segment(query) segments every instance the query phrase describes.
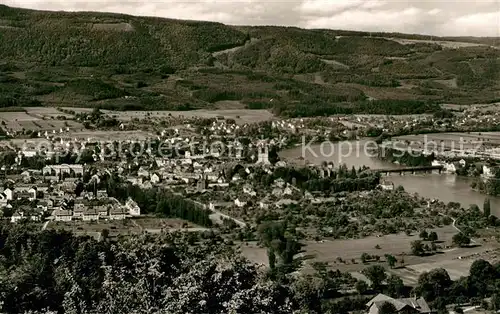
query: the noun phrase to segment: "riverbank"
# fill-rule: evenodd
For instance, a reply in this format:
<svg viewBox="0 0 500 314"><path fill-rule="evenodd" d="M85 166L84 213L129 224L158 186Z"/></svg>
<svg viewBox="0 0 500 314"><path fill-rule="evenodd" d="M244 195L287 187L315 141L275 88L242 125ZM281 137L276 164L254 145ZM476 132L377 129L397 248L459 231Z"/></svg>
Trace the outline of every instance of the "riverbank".
<svg viewBox="0 0 500 314"><path fill-rule="evenodd" d="M463 207L467 207L471 204L476 204L481 207L485 199L489 198L491 202L491 213L500 217L500 197L496 196L491 196L472 190L470 187L475 178L458 176L453 174L441 173L443 174L428 173L424 174L407 174L403 175L395 174L383 177L393 182L395 186L402 185L409 193L417 193L423 197L431 199L438 199L446 203L451 202L459 202ZM283 150L279 154L280 158L284 160L298 162L302 164L309 163L320 165L324 162L333 162L336 167L340 164L346 164L349 169L353 167L358 168L364 166L374 169L396 169L403 166L381 160L370 154L366 154L363 148L367 142L365 139L360 141L352 141L332 144L329 150L319 145L311 145L307 150L301 146ZM302 157L304 160L298 159Z"/></svg>

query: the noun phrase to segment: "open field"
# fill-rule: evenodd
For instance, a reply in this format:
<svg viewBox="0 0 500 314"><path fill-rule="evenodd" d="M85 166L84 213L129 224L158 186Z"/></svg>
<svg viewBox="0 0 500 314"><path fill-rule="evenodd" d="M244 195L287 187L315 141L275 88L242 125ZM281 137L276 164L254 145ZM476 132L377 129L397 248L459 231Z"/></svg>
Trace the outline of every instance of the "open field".
<svg viewBox="0 0 500 314"><path fill-rule="evenodd" d="M450 48L455 49L460 48L480 46L487 46L487 45L479 43L466 42L462 42L435 40L425 40L413 39L393 38L385 38L396 42L397 42L403 45L407 45L419 43L428 44L434 44L442 46L444 48ZM490 46L494 48L496 47L494 46Z"/></svg>
<svg viewBox="0 0 500 314"><path fill-rule="evenodd" d="M199 227L191 223L178 219L147 217L141 217L139 218L121 220L101 220L93 222L76 221L66 222L62 222L50 221L46 228L49 229L62 229L67 230L79 235L97 236L105 229L109 230L109 236L128 235L136 235L145 232L151 233L170 232L179 230L186 231L204 231L209 229Z"/></svg>
<svg viewBox="0 0 500 314"><path fill-rule="evenodd" d="M469 248L457 249L451 249L442 254L427 257L425 262L412 265L408 265L403 268L396 268L389 271L402 278L405 284L412 285L417 283L419 275L427 271L437 268L443 268L447 270L452 280L456 280L463 276L467 276L469 272L470 267L475 260L480 259L488 260L492 264L500 261L500 252L498 249L498 244L487 245Z"/></svg>
<svg viewBox="0 0 500 314"><path fill-rule="evenodd" d="M481 142L500 145L500 132L471 132L469 133L435 133L415 135L409 135L394 137L393 140L408 141L412 147L422 144L422 149L427 142L427 148L430 149L434 147L436 148L475 149ZM411 142L415 142L412 145Z"/></svg>
<svg viewBox="0 0 500 314"><path fill-rule="evenodd" d="M4 129L15 131L29 130L38 131L54 131L58 132L62 129L65 130L68 128L73 131L82 130L84 129L82 125L76 121L55 119L59 116L71 117L67 115L60 113L54 108L46 108L38 107L36 108L26 108L27 112L2 112L0 115L0 122Z"/></svg>
<svg viewBox="0 0 500 314"><path fill-rule="evenodd" d="M113 116L120 121L129 121L135 118L142 119L149 117L154 119L155 117L164 118L171 116L175 117L194 118L215 118L222 116L226 119L234 119L239 124L260 122L269 120L274 117L272 113L266 110L235 109L208 110L202 109L201 110L183 111L128 111L124 112L108 111L103 110L102 112Z"/></svg>
<svg viewBox="0 0 500 314"><path fill-rule="evenodd" d="M136 140L140 141L145 140L156 136L152 133L138 130L132 131L100 131L86 130L88 131L77 132L73 132L68 135L72 138L93 140L100 141L121 141Z"/></svg>
<svg viewBox="0 0 500 314"><path fill-rule="evenodd" d="M447 248L451 243L452 236L458 232L451 226L429 230L437 232L439 240L437 244L443 248L441 252L433 255L420 257L411 255L410 250L411 242L419 239L417 234L407 236L406 234L388 235L380 237L368 237L363 239L347 240L338 240L306 241L303 255L313 257L306 261L306 272L308 268L307 265L315 261L328 262L333 268L350 272L357 278L365 279L359 272L364 268L370 265L378 264L388 268L383 255L390 254L394 256L399 260L404 259L404 267L398 267L389 271L401 277L406 284L412 285L416 283L420 274L425 271L441 267L447 270L453 279L467 275L470 265L475 259L482 258L492 261L499 261L500 253L496 252L500 248L498 244L486 242L479 246L467 248ZM241 251L248 258L258 263L268 264L266 249L258 247L255 243L241 244ZM372 255L377 255L381 257L380 262L370 262L366 264L361 263L360 257L363 252ZM339 262L337 258L341 258L344 262ZM378 244L380 249L374 248Z"/></svg>
<svg viewBox="0 0 500 314"><path fill-rule="evenodd" d="M170 218L144 217L133 219L131 220L134 225L140 228L140 230L150 233L171 232L180 230L185 231L190 231L194 232L199 231L206 231L210 229L206 228L202 228L190 222L185 221L180 219Z"/></svg>
<svg viewBox="0 0 500 314"><path fill-rule="evenodd" d="M88 235L93 236L100 233L105 229L109 230L109 236L141 234L140 228L134 225L131 220L125 219L127 220L119 220L113 221L101 220L93 222L76 221L66 222L60 222L52 221L47 225L47 229L63 229L81 235Z"/></svg>
<svg viewBox="0 0 500 314"><path fill-rule="evenodd" d="M51 119L59 117L63 117L70 118L73 116L59 111L53 107L26 107L23 109L26 109L26 113L31 116L41 119L45 118L46 119Z"/></svg>

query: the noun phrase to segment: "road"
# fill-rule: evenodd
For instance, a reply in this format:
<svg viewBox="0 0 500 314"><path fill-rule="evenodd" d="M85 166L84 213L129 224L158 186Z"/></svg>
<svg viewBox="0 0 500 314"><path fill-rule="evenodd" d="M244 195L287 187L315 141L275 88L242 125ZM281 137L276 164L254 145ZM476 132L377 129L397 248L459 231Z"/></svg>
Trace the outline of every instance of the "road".
<svg viewBox="0 0 500 314"><path fill-rule="evenodd" d="M453 218L453 217L446 215L442 213L439 213L439 215L450 218L451 220L452 218L452 227L458 231L459 233L463 233L462 232L456 225L456 219ZM476 244L476 241L471 238L472 239L470 239L472 243Z"/></svg>
<svg viewBox="0 0 500 314"><path fill-rule="evenodd" d="M209 228L197 227L195 228L176 228L156 229L145 229L146 232L151 233L174 232L178 231L193 232L200 232L207 231L211 230Z"/></svg>

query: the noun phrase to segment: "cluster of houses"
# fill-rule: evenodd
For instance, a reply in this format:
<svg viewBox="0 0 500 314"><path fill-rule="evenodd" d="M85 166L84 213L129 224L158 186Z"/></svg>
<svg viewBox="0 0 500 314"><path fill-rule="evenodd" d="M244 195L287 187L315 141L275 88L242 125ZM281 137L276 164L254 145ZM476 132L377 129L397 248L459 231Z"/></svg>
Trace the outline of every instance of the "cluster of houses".
<svg viewBox="0 0 500 314"><path fill-rule="evenodd" d="M140 216L140 209L136 202L129 198L123 205L113 198L110 198L99 201L94 201L91 199L81 197L76 199L72 202L66 202L52 212L52 215L56 221L70 221L75 220L92 221L96 221L100 219L118 220L122 220L128 217Z"/></svg>
<svg viewBox="0 0 500 314"><path fill-rule="evenodd" d="M58 221L70 221L76 219L87 221L102 219L124 219L128 217L140 215L140 208L133 200L129 199L123 204L114 198L108 196L106 190L97 190L91 193L82 190L77 194L77 185L83 186L84 166L76 164L60 164L58 165L47 165L41 170L25 170L19 174L7 174L3 172L0 179L1 184L0 191L0 211L5 219L10 217L11 222L17 222L25 219L39 221L46 218Z"/></svg>

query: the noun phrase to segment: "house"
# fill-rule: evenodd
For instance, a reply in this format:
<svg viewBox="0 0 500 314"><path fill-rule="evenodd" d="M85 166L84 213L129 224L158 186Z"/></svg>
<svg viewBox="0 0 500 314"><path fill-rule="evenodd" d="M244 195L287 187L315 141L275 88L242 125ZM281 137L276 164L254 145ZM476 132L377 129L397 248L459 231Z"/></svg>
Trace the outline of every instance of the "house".
<svg viewBox="0 0 500 314"><path fill-rule="evenodd" d="M444 169L447 173L454 174L456 173L457 169L461 168L461 166L459 162L453 162L449 163L444 163Z"/></svg>
<svg viewBox="0 0 500 314"><path fill-rule="evenodd" d="M109 219L112 220L122 220L126 218L126 212L122 206L115 206L110 210L109 215Z"/></svg>
<svg viewBox="0 0 500 314"><path fill-rule="evenodd" d="M243 187L243 193L247 194L251 196L256 196L257 193L254 190L250 184L245 184Z"/></svg>
<svg viewBox="0 0 500 314"><path fill-rule="evenodd" d="M366 304L368 308L368 314L379 314L380 307L387 302L393 304L396 309L395 313L414 314L412 313L419 314L419 313L428 314L433 313L424 298L407 298L395 299L383 294L379 294L371 300Z"/></svg>
<svg viewBox="0 0 500 314"><path fill-rule="evenodd" d="M41 218L39 214L34 212L33 211L32 209L26 206L21 206L21 208L16 211L11 217L11 222L14 223L24 219L29 219L33 221L40 221L40 217Z"/></svg>
<svg viewBox="0 0 500 314"><path fill-rule="evenodd" d="M148 178L150 175L148 171L141 167L138 171L138 175L139 177L143 177Z"/></svg>
<svg viewBox="0 0 500 314"><path fill-rule="evenodd" d="M37 197L37 188L35 187L30 188L27 192L31 195L30 196L28 199L31 201L36 199Z"/></svg>
<svg viewBox="0 0 500 314"><path fill-rule="evenodd" d="M2 208L6 206L7 206L8 202L7 198L6 198L5 194L1 193L0 194L0 208Z"/></svg>
<svg viewBox="0 0 500 314"><path fill-rule="evenodd" d="M197 182L197 190L199 191L203 191L207 189L208 189L208 181L206 177L207 176L203 176L202 178L201 176Z"/></svg>
<svg viewBox="0 0 500 314"><path fill-rule="evenodd" d="M13 190L9 188L7 188L3 191L3 195L4 194L6 199L9 200L13 200Z"/></svg>
<svg viewBox="0 0 500 314"><path fill-rule="evenodd" d="M99 214L96 208L89 208L83 211L82 218L84 221L97 221L99 218Z"/></svg>
<svg viewBox="0 0 500 314"><path fill-rule="evenodd" d="M32 178L29 172L30 171L25 171L21 173L22 181L25 183L30 183Z"/></svg>
<svg viewBox="0 0 500 314"><path fill-rule="evenodd" d="M283 194L283 192L281 188L274 188L271 192L272 195L276 197L281 197Z"/></svg>
<svg viewBox="0 0 500 314"><path fill-rule="evenodd" d="M277 167L286 167L286 165L287 165L285 161L279 161L274 165Z"/></svg>
<svg viewBox="0 0 500 314"><path fill-rule="evenodd" d="M462 168L466 166L466 161L464 159L460 159L458 163L459 163L460 167L462 167Z"/></svg>
<svg viewBox="0 0 500 314"><path fill-rule="evenodd" d="M283 190L283 195L291 195L293 194L293 190L288 186Z"/></svg>
<svg viewBox="0 0 500 314"><path fill-rule="evenodd" d="M492 167L486 166L488 165L483 165L483 177L487 178L491 178L494 177L494 168Z"/></svg>
<svg viewBox="0 0 500 314"><path fill-rule="evenodd" d="M135 201L130 198L128 198L127 202L126 200L125 207L127 211L128 209L129 214L133 216L140 216L141 212L140 213L140 208Z"/></svg>
<svg viewBox="0 0 500 314"><path fill-rule="evenodd" d="M32 200L32 194L25 190L16 191L18 190L16 190L15 196L16 194L16 199L25 199Z"/></svg>
<svg viewBox="0 0 500 314"><path fill-rule="evenodd" d="M23 219L24 218L24 214L22 212L18 211L16 211L11 217L11 222L14 223L15 223Z"/></svg>
<svg viewBox="0 0 500 314"><path fill-rule="evenodd" d="M241 198L237 198L234 202L236 206L240 207L244 207L247 203L247 201L240 197Z"/></svg>
<svg viewBox="0 0 500 314"><path fill-rule="evenodd" d="M80 219L83 217L83 214L87 207L85 199L81 198L76 198L74 202L73 214L73 218Z"/></svg>
<svg viewBox="0 0 500 314"><path fill-rule="evenodd" d="M139 186L144 189L149 189L153 188L153 186L151 182L150 181L146 181L141 184Z"/></svg>
<svg viewBox="0 0 500 314"><path fill-rule="evenodd" d="M242 179L240 175L237 173L232 177L232 181L234 182L239 181Z"/></svg>
<svg viewBox="0 0 500 314"><path fill-rule="evenodd" d="M276 187L280 188L284 188L284 187L286 183L284 179L280 178L279 178L275 180L274 179L273 185Z"/></svg>
<svg viewBox="0 0 500 314"><path fill-rule="evenodd" d="M108 194L106 190L98 190L96 194L97 194L97 198L108 198Z"/></svg>
<svg viewBox="0 0 500 314"><path fill-rule="evenodd" d="M72 220L73 216L73 215L72 211L69 210L57 209L53 212L53 216L55 217L55 221L61 221L68 222Z"/></svg>
<svg viewBox="0 0 500 314"><path fill-rule="evenodd" d="M107 217L109 213L109 209L108 205L100 205L92 207L98 212L99 218L103 218Z"/></svg>
<svg viewBox="0 0 500 314"><path fill-rule="evenodd" d="M154 173L155 174L152 174L150 178L150 182L153 184L156 184L160 182L160 176L158 174Z"/></svg>
<svg viewBox="0 0 500 314"><path fill-rule="evenodd" d="M394 190L394 183L390 181L382 180L379 186L382 190L387 190L391 191Z"/></svg>

